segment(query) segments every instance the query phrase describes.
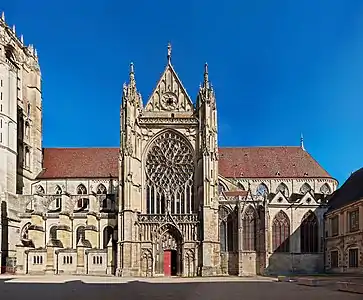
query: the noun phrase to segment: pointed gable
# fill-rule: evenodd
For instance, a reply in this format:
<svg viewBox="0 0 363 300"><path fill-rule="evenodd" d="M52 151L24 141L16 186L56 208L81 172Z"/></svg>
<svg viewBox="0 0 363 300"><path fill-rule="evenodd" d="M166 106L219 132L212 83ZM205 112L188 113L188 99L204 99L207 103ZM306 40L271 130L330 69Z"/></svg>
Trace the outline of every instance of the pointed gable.
<svg viewBox="0 0 363 300"><path fill-rule="evenodd" d="M163 73L145 107L145 111L150 111L161 112L159 111L193 112L194 108L191 100L177 75L171 63L170 59L171 49L169 44L168 51L168 63Z"/></svg>

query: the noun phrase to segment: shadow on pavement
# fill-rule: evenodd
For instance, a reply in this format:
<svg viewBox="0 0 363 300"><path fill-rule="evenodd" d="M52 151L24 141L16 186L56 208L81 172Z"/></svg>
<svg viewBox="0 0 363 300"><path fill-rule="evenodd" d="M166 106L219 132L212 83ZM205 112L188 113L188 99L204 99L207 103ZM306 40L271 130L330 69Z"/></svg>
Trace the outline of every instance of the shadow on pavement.
<svg viewBox="0 0 363 300"><path fill-rule="evenodd" d="M86 284L79 280L65 283L7 283L3 279L0 283L0 291L1 299L17 300L44 299L56 300L61 299L70 300L74 299L79 300L93 300L124 299L131 300L138 299L142 300L163 299L183 300L208 299L206 300L259 299L267 298L270 300L280 300L291 296L294 300L319 299L323 299L329 297L329 300L342 299L361 299L362 295L345 293L317 287L313 287L299 286L293 283L278 282L218 282L174 283L149 283L138 281L134 281L126 283L112 284Z"/></svg>

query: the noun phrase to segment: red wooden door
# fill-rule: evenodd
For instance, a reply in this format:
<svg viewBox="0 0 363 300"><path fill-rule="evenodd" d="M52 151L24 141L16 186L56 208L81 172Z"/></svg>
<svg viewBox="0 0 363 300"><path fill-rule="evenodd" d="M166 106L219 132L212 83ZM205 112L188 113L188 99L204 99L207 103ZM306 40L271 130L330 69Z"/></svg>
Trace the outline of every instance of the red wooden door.
<svg viewBox="0 0 363 300"><path fill-rule="evenodd" d="M171 276L171 251L169 250L164 250L164 275L167 276Z"/></svg>

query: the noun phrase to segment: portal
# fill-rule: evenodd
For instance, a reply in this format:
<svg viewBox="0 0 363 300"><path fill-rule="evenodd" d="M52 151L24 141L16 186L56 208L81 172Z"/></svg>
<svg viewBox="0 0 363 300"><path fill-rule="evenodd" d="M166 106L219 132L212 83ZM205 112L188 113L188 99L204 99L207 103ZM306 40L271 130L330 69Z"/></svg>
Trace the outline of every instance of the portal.
<svg viewBox="0 0 363 300"><path fill-rule="evenodd" d="M167 276L176 276L177 274L177 251L168 249L169 250L164 250L164 275Z"/></svg>

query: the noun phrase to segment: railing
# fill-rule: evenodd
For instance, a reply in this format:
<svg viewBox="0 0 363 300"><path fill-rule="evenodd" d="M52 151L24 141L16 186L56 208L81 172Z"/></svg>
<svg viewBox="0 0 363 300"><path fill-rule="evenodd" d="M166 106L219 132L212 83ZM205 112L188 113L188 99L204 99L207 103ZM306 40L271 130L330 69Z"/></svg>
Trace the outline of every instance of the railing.
<svg viewBox="0 0 363 300"><path fill-rule="evenodd" d="M159 223L168 222L170 218L168 215L162 214L148 215L150 214L141 214L139 215L138 216L138 222L143 223ZM172 218L178 223L194 223L198 222L198 218L197 214L188 214L184 215L172 215Z"/></svg>

